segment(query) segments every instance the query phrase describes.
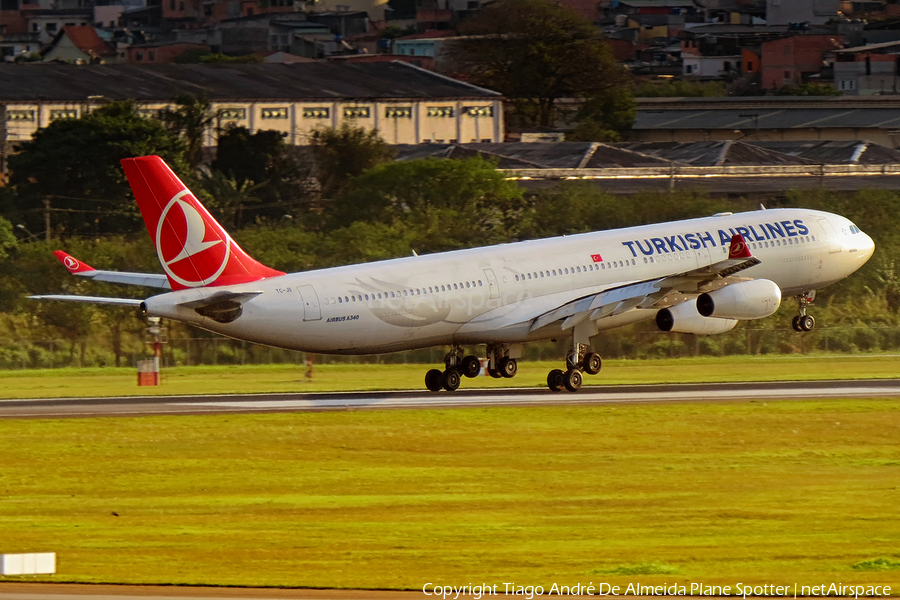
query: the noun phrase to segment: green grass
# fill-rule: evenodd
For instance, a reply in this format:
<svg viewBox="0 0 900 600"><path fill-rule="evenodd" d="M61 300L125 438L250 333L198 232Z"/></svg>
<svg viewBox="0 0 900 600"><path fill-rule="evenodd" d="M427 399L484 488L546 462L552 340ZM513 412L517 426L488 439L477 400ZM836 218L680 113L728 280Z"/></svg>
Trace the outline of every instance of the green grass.
<svg viewBox="0 0 900 600"><path fill-rule="evenodd" d="M0 371L0 398L22 398L76 396L100 396L333 391L368 390L424 389L424 372L435 365L382 365L361 363L316 365L312 381L307 380L305 365L264 365L179 367L164 370L161 387L137 387L135 370L130 368L51 369L43 370ZM855 355L791 356L713 357L660 360L608 360L599 376L586 378L586 385L603 385L637 383L756 381L883 378L897 377L900 372L900 356ZM462 382L464 387L545 387L548 370L561 367L562 363L521 361L518 375L513 380L482 377Z"/></svg>
<svg viewBox="0 0 900 600"><path fill-rule="evenodd" d="M515 583L525 585L628 583L782 584L861 583L900 585L900 570L867 570L858 566L900 562L900 453L900 401L875 399L784 402L685 403L657 405L497 408L0 421L0 548L5 552L58 551L58 581L421 589L422 584Z"/></svg>

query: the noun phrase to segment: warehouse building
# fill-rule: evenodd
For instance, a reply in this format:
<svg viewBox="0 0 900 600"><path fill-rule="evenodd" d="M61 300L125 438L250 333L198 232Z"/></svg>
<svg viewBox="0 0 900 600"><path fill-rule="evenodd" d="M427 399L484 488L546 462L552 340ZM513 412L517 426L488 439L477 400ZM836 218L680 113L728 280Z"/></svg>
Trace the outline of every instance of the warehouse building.
<svg viewBox="0 0 900 600"><path fill-rule="evenodd" d="M338 127L346 121L368 129L377 129L388 144L453 143L494 143L504 141L503 115L501 94L400 62L380 63L312 63L288 64L210 65L133 65L0 64L0 139L6 152L17 143L29 140L37 130L60 118L77 118L109 101L135 100L148 118L173 107L173 100L180 94L207 97L216 120L206 133L206 145L216 146L216 130L231 123L248 128L252 132L263 130L282 131L292 145L306 144L312 131L321 127Z"/></svg>

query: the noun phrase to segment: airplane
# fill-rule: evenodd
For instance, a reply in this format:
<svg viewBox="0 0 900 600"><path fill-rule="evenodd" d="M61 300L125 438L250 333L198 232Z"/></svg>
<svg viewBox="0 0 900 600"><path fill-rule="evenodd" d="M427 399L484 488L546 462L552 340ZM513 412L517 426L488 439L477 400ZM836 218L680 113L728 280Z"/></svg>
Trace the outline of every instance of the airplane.
<svg viewBox="0 0 900 600"><path fill-rule="evenodd" d="M307 352L356 355L382 353L437 346L450 346L443 369L428 369L424 386L433 392L458 390L462 377L476 377L482 369L479 357L464 352L464 346L486 345L487 373L496 378L515 376L524 343L541 340L569 339L565 368L551 370L546 381L550 390L575 392L582 386L584 374L597 375L603 362L590 346L590 338L605 330L652 319L661 331L714 335L732 330L738 322L772 316L784 297L797 297L798 309L791 326L797 331L811 331L816 321L807 311L818 289L841 280L859 269L874 254L874 241L845 217L825 212L792 208L720 213L709 217L460 250L287 274L252 259L228 234L159 156L147 156L121 160L165 275L100 271L59 250L56 255L73 274L93 279L160 288L166 292L143 299L47 295L32 298L138 306L142 315L184 322L234 339Z"/></svg>

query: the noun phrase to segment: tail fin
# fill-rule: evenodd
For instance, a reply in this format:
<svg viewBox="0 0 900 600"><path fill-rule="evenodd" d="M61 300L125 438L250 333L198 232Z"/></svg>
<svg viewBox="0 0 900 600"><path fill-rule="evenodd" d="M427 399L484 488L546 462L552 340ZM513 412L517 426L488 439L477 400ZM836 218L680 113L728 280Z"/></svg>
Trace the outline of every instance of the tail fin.
<svg viewBox="0 0 900 600"><path fill-rule="evenodd" d="M173 290L207 286L220 286L251 282L285 274L263 265L247 255L217 222L159 156L145 156L121 161L160 261Z"/></svg>

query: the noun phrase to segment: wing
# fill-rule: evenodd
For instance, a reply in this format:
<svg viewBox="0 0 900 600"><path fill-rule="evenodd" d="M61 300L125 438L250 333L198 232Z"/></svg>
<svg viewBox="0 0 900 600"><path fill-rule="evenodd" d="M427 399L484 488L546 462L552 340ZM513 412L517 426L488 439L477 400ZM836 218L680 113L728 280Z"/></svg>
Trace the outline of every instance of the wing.
<svg viewBox="0 0 900 600"><path fill-rule="evenodd" d="M530 331L535 331L553 323L560 322L560 329L567 330L587 319L595 321L608 317L613 317L636 308L647 309L661 309L673 306L705 292L709 292L746 279L734 276L739 272L760 264L761 260L750 253L749 248L741 235L734 235L731 241L728 258L707 266L653 280L636 282L584 296L538 316L531 324Z"/></svg>
<svg viewBox="0 0 900 600"><path fill-rule="evenodd" d="M165 289L171 289L168 279L164 274L140 273L97 270L63 251L59 250L52 252L56 257L72 274L100 281Z"/></svg>
<svg viewBox="0 0 900 600"><path fill-rule="evenodd" d="M746 279L734 276L739 272L761 263L759 258L752 256L741 235L735 235L732 239L728 258L706 266L656 279L630 282L572 298L569 292L527 299L480 316L460 328L459 334L478 333L482 338L485 330L495 332L498 340L510 333L525 335L546 327L567 330L587 320L596 321L617 316L635 309L660 309L669 307L699 295Z"/></svg>

